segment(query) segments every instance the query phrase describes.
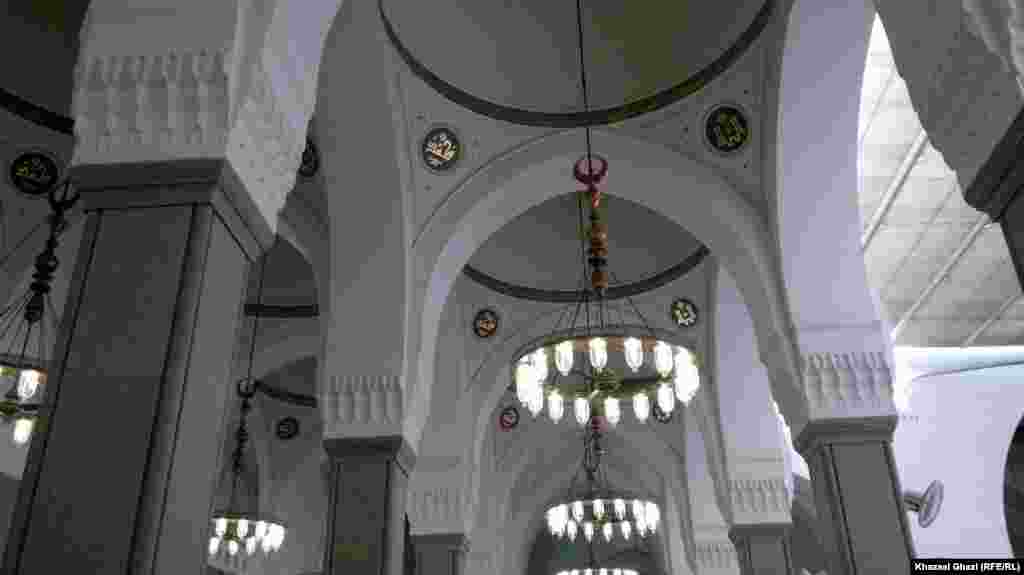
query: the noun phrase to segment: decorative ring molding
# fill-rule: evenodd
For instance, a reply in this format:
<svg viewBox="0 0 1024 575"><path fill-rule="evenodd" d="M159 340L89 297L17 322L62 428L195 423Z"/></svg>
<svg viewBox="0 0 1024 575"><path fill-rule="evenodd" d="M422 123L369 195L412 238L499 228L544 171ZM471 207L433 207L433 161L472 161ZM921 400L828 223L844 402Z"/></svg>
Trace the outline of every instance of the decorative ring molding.
<svg viewBox="0 0 1024 575"><path fill-rule="evenodd" d="M748 49L760 35L770 21L775 4L775 0L766 0L751 24L730 47L711 63L682 82L653 95L614 107L583 112L544 112L522 109L498 104L472 95L440 78L414 57L407 47L402 44L385 12L383 0L378 0L378 10L386 33L392 45L412 72L434 90L453 103L487 117L514 124L537 127L560 128L574 128L614 124L667 107L699 91L731 67Z"/></svg>
<svg viewBox="0 0 1024 575"><path fill-rule="evenodd" d="M585 294L578 290L549 290L509 283L494 277L466 264L462 273L469 279L486 288L506 296L525 300L554 303L571 303L580 301ZM688 273L701 264L711 252L706 246L701 245L690 255L682 261L650 277L634 282L609 287L604 299L610 301L634 296L663 287Z"/></svg>

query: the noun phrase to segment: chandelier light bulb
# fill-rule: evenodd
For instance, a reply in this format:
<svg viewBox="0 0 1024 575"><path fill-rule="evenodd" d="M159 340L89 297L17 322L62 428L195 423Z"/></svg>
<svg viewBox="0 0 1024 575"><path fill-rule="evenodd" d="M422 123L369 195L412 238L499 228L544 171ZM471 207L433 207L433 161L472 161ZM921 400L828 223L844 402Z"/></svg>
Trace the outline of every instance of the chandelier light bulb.
<svg viewBox="0 0 1024 575"><path fill-rule="evenodd" d="M691 352L685 348L679 347L675 357L675 372L674 381L675 393L680 402L687 404L693 399L699 387L699 372Z"/></svg>
<svg viewBox="0 0 1024 575"><path fill-rule="evenodd" d="M623 575L622 569L620 568L617 568L613 569L613 575Z"/></svg>
<svg viewBox="0 0 1024 575"><path fill-rule="evenodd" d="M568 375L572 368L574 363L574 343L571 339L558 343L555 347L555 356L556 368L563 377Z"/></svg>
<svg viewBox="0 0 1024 575"><path fill-rule="evenodd" d="M618 498L613 501L613 505L616 518L620 521L624 521L626 512L626 505L624 499Z"/></svg>
<svg viewBox="0 0 1024 575"><path fill-rule="evenodd" d="M607 568L600 568L599 571L599 575L608 575L608 571Z"/></svg>
<svg viewBox="0 0 1024 575"><path fill-rule="evenodd" d="M600 499L595 499L592 503L593 513L595 518L600 521L604 516L604 501Z"/></svg>
<svg viewBox="0 0 1024 575"><path fill-rule="evenodd" d="M648 501L646 504L645 514L645 518L651 531L656 532L660 519L660 512L656 504L653 502Z"/></svg>
<svg viewBox="0 0 1024 575"><path fill-rule="evenodd" d="M215 533L218 537L222 537L226 533L227 527L227 519L222 517L215 519L215 527L214 529Z"/></svg>
<svg viewBox="0 0 1024 575"><path fill-rule="evenodd" d="M553 390L548 397L548 413L551 420L556 423L560 421L564 413L564 407L563 398L557 390Z"/></svg>
<svg viewBox="0 0 1024 575"><path fill-rule="evenodd" d="M579 425L584 425L590 420L590 406L588 398L578 397L574 399L573 405L575 417Z"/></svg>
<svg viewBox="0 0 1024 575"><path fill-rule="evenodd" d="M596 337L589 340L589 357L591 365L596 371L602 371L607 364L608 359L607 348L607 343L604 338Z"/></svg>
<svg viewBox="0 0 1024 575"><path fill-rule="evenodd" d="M238 520L236 525L237 535L240 538L244 538L248 535L249 521L243 518Z"/></svg>
<svg viewBox="0 0 1024 575"><path fill-rule="evenodd" d="M634 415L639 422L643 423L648 419L650 412L650 402L649 398L645 392L638 392L633 397L633 409Z"/></svg>
<svg viewBox="0 0 1024 575"><path fill-rule="evenodd" d="M579 571L578 569L574 569L570 571L570 575L579 575Z"/></svg>
<svg viewBox="0 0 1024 575"><path fill-rule="evenodd" d="M531 391L526 403L526 407L530 411L531 415L535 417L543 410L544 404L543 388L536 386Z"/></svg>
<svg viewBox="0 0 1024 575"><path fill-rule="evenodd" d="M631 503L631 509L634 520L638 521L642 519L644 514L644 504L638 499L634 499Z"/></svg>
<svg viewBox="0 0 1024 575"><path fill-rule="evenodd" d="M250 556L254 554L256 550L257 546L257 542L255 537L250 537L246 539L246 554Z"/></svg>
<svg viewBox="0 0 1024 575"><path fill-rule="evenodd" d="M584 569L584 575L593 575L593 571L591 568L588 568Z"/></svg>
<svg viewBox="0 0 1024 575"><path fill-rule="evenodd" d="M269 533L272 543L271 548L275 551L279 550L283 543L285 536L285 530L283 526L278 524L273 524L270 528Z"/></svg>
<svg viewBox="0 0 1024 575"><path fill-rule="evenodd" d="M576 522L572 520L569 520L566 525L566 532L568 537L570 541L575 541L576 536L578 527Z"/></svg>
<svg viewBox="0 0 1024 575"><path fill-rule="evenodd" d="M269 537L263 539L261 543L261 547L264 553L269 553L272 549L272 542Z"/></svg>
<svg viewBox="0 0 1024 575"><path fill-rule="evenodd" d="M604 401L605 418L612 427L616 426L621 417L620 406L619 399L612 397L606 397Z"/></svg>
<svg viewBox="0 0 1024 575"><path fill-rule="evenodd" d="M663 341L659 341L655 344L654 351L654 357L655 369L661 378L667 378L671 374L673 367L673 358L671 346Z"/></svg>
<svg viewBox="0 0 1024 575"><path fill-rule="evenodd" d="M647 532L647 526L645 521L641 518L636 521L636 529L638 536L642 538L646 536Z"/></svg>
<svg viewBox="0 0 1024 575"><path fill-rule="evenodd" d="M515 381L517 398L521 403L525 404L529 401L530 392L535 383L535 373L532 365L527 361L520 360L515 369Z"/></svg>
<svg viewBox="0 0 1024 575"><path fill-rule="evenodd" d="M20 370L18 379L17 392L21 401L26 401L35 395L41 382L42 375L39 371L31 369Z"/></svg>
<svg viewBox="0 0 1024 575"><path fill-rule="evenodd" d="M266 522L261 520L256 523L255 528L254 534L257 540L261 540L265 538L267 534L267 530L268 526Z"/></svg>
<svg viewBox="0 0 1024 575"><path fill-rule="evenodd" d="M547 353L545 348L541 347L534 352L532 357L535 374L536 379L542 382L546 380L549 374Z"/></svg>
<svg viewBox="0 0 1024 575"><path fill-rule="evenodd" d="M573 519L577 522L581 522L583 518L584 514L584 505L582 501L577 500L572 503L572 513Z"/></svg>
<svg viewBox="0 0 1024 575"><path fill-rule="evenodd" d="M624 539L629 540L631 535L632 529L631 523L627 521L620 522L622 535Z"/></svg>
<svg viewBox="0 0 1024 575"><path fill-rule="evenodd" d="M672 413L675 406L676 399L672 388L668 384L662 383L657 390L657 403L661 411L667 415Z"/></svg>
<svg viewBox="0 0 1024 575"><path fill-rule="evenodd" d="M16 445L21 446L25 445L30 440L34 424L34 419L23 417L17 419L14 424L12 436L13 441Z"/></svg>
<svg viewBox="0 0 1024 575"><path fill-rule="evenodd" d="M210 538L209 542L208 551L209 555L215 555L219 549L220 543L220 538L215 536Z"/></svg>
<svg viewBox="0 0 1024 575"><path fill-rule="evenodd" d="M603 524L602 529L602 533L606 542L610 542L612 538L614 529L612 523L608 522Z"/></svg>
<svg viewBox="0 0 1024 575"><path fill-rule="evenodd" d="M595 531L593 522L587 522L583 523L583 531L585 539L588 543L592 541Z"/></svg>
<svg viewBox="0 0 1024 575"><path fill-rule="evenodd" d="M627 364L634 373L638 371L643 364L644 357L641 339L630 337L624 341L624 355Z"/></svg>
<svg viewBox="0 0 1024 575"><path fill-rule="evenodd" d="M239 549L238 541L233 540L229 540L227 546L228 550L228 554L232 557L236 555Z"/></svg>

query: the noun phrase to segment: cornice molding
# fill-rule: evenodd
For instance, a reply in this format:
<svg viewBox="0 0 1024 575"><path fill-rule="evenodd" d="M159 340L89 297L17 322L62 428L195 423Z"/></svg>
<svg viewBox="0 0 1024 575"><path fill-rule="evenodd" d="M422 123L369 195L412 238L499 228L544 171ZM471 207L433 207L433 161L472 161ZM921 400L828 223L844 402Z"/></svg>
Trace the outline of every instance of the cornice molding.
<svg viewBox="0 0 1024 575"><path fill-rule="evenodd" d="M730 541L722 542L697 542L695 547L696 563L701 573L737 573L739 565L735 547Z"/></svg>
<svg viewBox="0 0 1024 575"><path fill-rule="evenodd" d="M897 414L893 398L892 374L885 352L858 351L842 353L805 353L800 358L800 382L779 382L776 377L772 378L773 393L793 437L797 437L810 421L873 417L889 417Z"/></svg>
<svg viewBox="0 0 1024 575"><path fill-rule="evenodd" d="M449 484L441 484L437 481L426 479L417 471L413 476L407 500L407 511L414 535L461 533L465 531L465 516L470 508L470 495L464 487L464 480L460 475L454 478L452 473L440 474ZM429 484L423 486L421 482Z"/></svg>
<svg viewBox="0 0 1024 575"><path fill-rule="evenodd" d="M790 504L785 482L782 478L772 479L732 479L728 482L733 526L769 523L787 523L790 519Z"/></svg>

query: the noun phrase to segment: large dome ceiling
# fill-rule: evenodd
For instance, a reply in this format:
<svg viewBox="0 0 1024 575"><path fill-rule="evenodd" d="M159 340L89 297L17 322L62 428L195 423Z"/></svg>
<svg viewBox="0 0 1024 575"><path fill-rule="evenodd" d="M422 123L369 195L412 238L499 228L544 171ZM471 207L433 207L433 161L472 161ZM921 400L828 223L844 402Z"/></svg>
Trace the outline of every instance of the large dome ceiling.
<svg viewBox="0 0 1024 575"><path fill-rule="evenodd" d="M440 78L469 94L500 105L538 112L567 112L581 109L576 3L528 0L512 3L496 0L434 0L430 2L383 0L383 10L402 45L424 66ZM767 0L649 0L641 2L582 2L584 44L591 108L607 108L653 95L700 73L733 46L754 22Z"/></svg>
<svg viewBox="0 0 1024 575"><path fill-rule="evenodd" d="M549 200L527 211L507 224L489 238L471 258L468 265L490 276L511 284L546 290L576 290L581 287L582 265L578 226L577 194L569 193ZM609 268L619 282L636 282L653 276L677 264L694 254L701 246L695 238L669 219L637 203L604 194L604 217L609 229Z"/></svg>

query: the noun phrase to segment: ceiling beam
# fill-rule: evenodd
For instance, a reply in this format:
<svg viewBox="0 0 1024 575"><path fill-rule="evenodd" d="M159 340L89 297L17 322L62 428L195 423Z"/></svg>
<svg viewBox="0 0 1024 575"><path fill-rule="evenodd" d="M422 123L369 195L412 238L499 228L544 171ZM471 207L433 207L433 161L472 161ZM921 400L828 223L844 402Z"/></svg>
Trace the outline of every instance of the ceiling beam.
<svg viewBox="0 0 1024 575"><path fill-rule="evenodd" d="M1010 297L992 314L960 344L960 347L969 347L983 334L1007 312L1024 294L1017 293Z"/></svg>
<svg viewBox="0 0 1024 575"><path fill-rule="evenodd" d="M928 140L926 131L922 128L909 148L900 165L882 196L879 204L873 212L861 237L862 251L866 252L870 243L876 234L889 210L902 189L909 175L926 147Z"/></svg>
<svg viewBox="0 0 1024 575"><path fill-rule="evenodd" d="M929 284L919 295L912 305L902 315L890 334L890 340L895 341L911 318L930 297L973 244L979 235L986 227L990 219L987 214L981 214L969 232L963 239L958 247L938 272L932 278Z"/></svg>

